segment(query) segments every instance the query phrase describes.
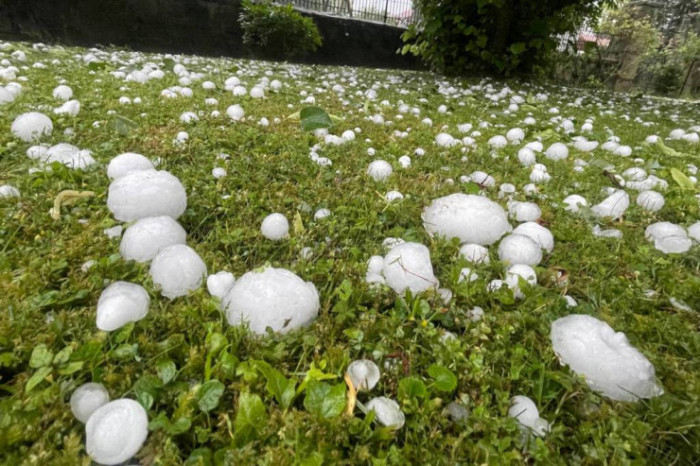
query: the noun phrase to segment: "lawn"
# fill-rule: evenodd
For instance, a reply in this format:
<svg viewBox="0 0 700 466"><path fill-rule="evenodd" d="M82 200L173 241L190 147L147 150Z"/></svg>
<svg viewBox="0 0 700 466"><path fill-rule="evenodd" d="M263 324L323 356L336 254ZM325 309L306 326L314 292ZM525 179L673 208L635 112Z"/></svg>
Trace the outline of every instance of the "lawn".
<svg viewBox="0 0 700 466"><path fill-rule="evenodd" d="M315 66L12 43L0 44L0 84L14 96L0 106L0 184L16 187L20 196L0 196L0 464L89 464L85 427L71 412L70 395L87 381L103 384L111 399L137 399L148 415L148 436L130 464L521 464L690 464L700 458L700 249L697 236L683 252L665 253L644 235L647 226L665 220L686 229L700 220L697 177L699 103L564 88L517 81L457 80L420 72ZM239 278L268 266L286 269L316 286L319 302L318 317L309 325L283 334L228 324L226 306L202 284L185 295L169 300L151 276L149 263L122 259L120 251L120 223L108 206L110 160L124 152L137 152L181 180L188 205L178 220L210 275L225 270ZM508 281L497 241L488 247L489 263L473 264L460 254L460 239L429 234L421 216L434 200L456 193L482 195L509 211L509 226L518 226L517 212L552 231L555 246L532 265L537 279L499 288L494 280ZM630 402L613 401L559 361L549 337L553 321L572 314L591 315L621 333L654 365L662 395ZM367 273L370 257L388 254L396 239L426 245L439 290L397 293L380 274ZM68 143L90 152L95 163L80 169L27 156L36 142L25 142L10 131L16 116L39 111L51 118L54 131L40 143ZM151 299L146 317L109 332L96 328L96 304L106 286L118 280L143 286ZM371 359L382 373L375 388L357 393L344 376L351 361ZM549 427L539 436L508 414L513 396L530 398ZM395 399L406 420L400 428L382 425L380 413L367 408L372 397ZM631 202L623 214L603 219L593 207L622 185ZM654 212L638 204L634 182L649 178L666 203ZM262 219L275 211L289 219L289 235L276 242L261 234ZM78 114L54 112L65 103L51 94L59 84L69 85L80 105ZM386 160L394 172L377 182L366 172L372 161ZM531 151L542 167L526 166L523 145L541 140L544 151ZM546 157L545 152L554 143L566 144L567 158ZM579 194L589 203L575 212L563 200ZM329 125L329 136L308 127ZM459 280L466 266L476 279ZM95 193L71 198L64 190ZM468 226L480 232L491 220ZM593 151L581 137L601 143Z"/></svg>

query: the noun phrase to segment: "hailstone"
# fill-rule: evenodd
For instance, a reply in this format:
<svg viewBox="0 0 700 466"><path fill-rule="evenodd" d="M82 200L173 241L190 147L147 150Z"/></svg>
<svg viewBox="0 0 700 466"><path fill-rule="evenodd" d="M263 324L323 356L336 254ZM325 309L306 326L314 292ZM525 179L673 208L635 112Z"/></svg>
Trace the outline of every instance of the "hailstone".
<svg viewBox="0 0 700 466"><path fill-rule="evenodd" d="M185 295L189 292L200 287L207 274L206 266L197 253L191 248L183 244L176 244L162 249L154 258L150 268L150 274L154 283L159 286L163 295L170 299Z"/></svg>

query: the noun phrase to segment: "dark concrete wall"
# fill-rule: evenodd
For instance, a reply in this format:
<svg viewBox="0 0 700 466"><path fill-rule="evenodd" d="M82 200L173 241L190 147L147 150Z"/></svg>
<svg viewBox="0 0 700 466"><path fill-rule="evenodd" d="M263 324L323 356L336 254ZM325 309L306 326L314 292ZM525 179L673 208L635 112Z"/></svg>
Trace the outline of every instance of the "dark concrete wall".
<svg viewBox="0 0 700 466"><path fill-rule="evenodd" d="M127 46L136 50L206 55L254 58L254 52L242 44L238 19L241 0L0 0L0 37L4 39L36 41L86 46L103 45ZM315 21L323 37L324 44L318 51L300 60L307 63L395 68L418 68L418 62L412 57L402 56L395 53L402 45L401 37L402 29L385 25L321 15L309 14Z"/></svg>

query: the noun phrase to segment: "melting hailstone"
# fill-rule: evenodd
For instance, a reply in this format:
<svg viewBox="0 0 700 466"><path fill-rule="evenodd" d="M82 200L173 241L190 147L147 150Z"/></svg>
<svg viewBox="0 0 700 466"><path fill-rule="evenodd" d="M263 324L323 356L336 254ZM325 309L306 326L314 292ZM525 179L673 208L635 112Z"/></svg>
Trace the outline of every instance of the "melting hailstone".
<svg viewBox="0 0 700 466"><path fill-rule="evenodd" d="M539 247L549 253L552 252L554 245L554 240L553 235L548 228L542 226L535 222L524 222L513 230L513 234L523 235L528 237L538 244Z"/></svg>
<svg viewBox="0 0 700 466"><path fill-rule="evenodd" d="M515 418L522 428L529 430L535 435L539 437L544 437L546 433L550 430L550 424L539 416L539 412L534 402L530 398L521 395L513 397L511 406L508 412L509 416Z"/></svg>
<svg viewBox="0 0 700 466"><path fill-rule="evenodd" d="M550 337L554 350L563 365L568 365L577 374L584 378L589 387L614 400L623 401L636 401L640 398L651 398L662 394L663 390L657 385L654 367L645 356L630 344L624 333L615 331L606 323L588 315L574 314L557 320L552 323Z"/></svg>
<svg viewBox="0 0 700 466"><path fill-rule="evenodd" d="M511 234L503 239L500 243L498 249L499 260L509 265L523 264L528 265L536 265L540 263L542 259L542 251L539 245L529 237L521 234Z"/></svg>
<svg viewBox="0 0 700 466"><path fill-rule="evenodd" d="M144 318L148 311L150 300L149 296L146 290L140 285L122 281L118 281L113 283L103 290L98 301L96 323L99 329L105 331L114 331L131 322L135 322Z"/></svg>
<svg viewBox="0 0 700 466"><path fill-rule="evenodd" d="M154 283L161 288L161 294L170 299L185 295L190 291L199 288L207 274L206 266L197 253L191 248L183 244L176 244L162 249L154 258L150 268L150 274Z"/></svg>
<svg viewBox="0 0 700 466"><path fill-rule="evenodd" d="M151 170L155 169L153 163L143 155L136 153L127 152L115 156L110 162L107 168L107 174L110 179L114 180L135 171L146 170Z"/></svg>
<svg viewBox="0 0 700 466"><path fill-rule="evenodd" d="M177 219L185 211L187 204L187 199L185 190L179 179L166 171L143 170L130 173L115 180L110 184L107 203L110 210L119 221L134 221L142 218L166 215Z"/></svg>
<svg viewBox="0 0 700 466"><path fill-rule="evenodd" d="M264 237L273 241L278 241L287 237L289 230L289 223L286 217L280 213L274 213L266 216L261 225L261 231Z"/></svg>
<svg viewBox="0 0 700 466"><path fill-rule="evenodd" d="M230 290L235 285L235 278L232 273L224 271L219 272L208 276L206 283L209 293L216 298L223 299Z"/></svg>
<svg viewBox="0 0 700 466"><path fill-rule="evenodd" d="M128 399L120 399L105 404L96 410L89 418L86 425L86 450L91 459L97 463L107 465L115 465L125 462L137 453L147 438L148 430L148 419L146 411L138 402Z"/></svg>
<svg viewBox="0 0 700 466"><path fill-rule="evenodd" d="M419 293L431 288L437 287L438 281L434 275L428 248L422 244L409 242L395 246L386 254L384 261L383 274L386 280L387 285L393 289L397 294L403 294L406 289L410 289L413 294Z"/></svg>
<svg viewBox="0 0 700 466"><path fill-rule="evenodd" d="M222 303L229 324L235 326L248 323L250 330L257 334L264 334L266 327L270 327L275 332L286 333L295 329L310 325L317 316L320 305L318 292L314 284L303 280L291 271L278 268L268 267L261 271L250 271L243 275L234 285L225 296Z"/></svg>
<svg viewBox="0 0 700 466"><path fill-rule="evenodd" d="M11 126L11 131L14 136L25 142L33 142L45 136L50 136L53 129L53 125L51 119L43 113L35 112L30 112L19 115L13 122Z"/></svg>
<svg viewBox="0 0 700 466"><path fill-rule="evenodd" d="M346 373L350 378L356 391L370 391L378 382L380 378L380 372L378 366L373 361L364 359L353 361L348 367Z"/></svg>
<svg viewBox="0 0 700 466"><path fill-rule="evenodd" d="M617 190L600 203L592 207L592 211L599 217L618 219L623 215L629 206L630 201L629 196L624 190Z"/></svg>
<svg viewBox="0 0 700 466"><path fill-rule="evenodd" d="M405 417L399 406L395 401L385 397L377 397L369 401L366 405L367 411L374 411L376 420L382 425L396 429L401 428L405 422Z"/></svg>
<svg viewBox="0 0 700 466"><path fill-rule="evenodd" d="M110 398L108 392L102 384L90 382L92 383L86 383L77 388L72 394L70 400L71 410L77 420L85 424L92 414L99 408L109 402Z"/></svg>
<svg viewBox="0 0 700 466"><path fill-rule="evenodd" d="M127 260L134 260L138 262L146 262L151 260L157 255L160 250L172 245L186 243L186 233L183 227L175 220L171 217L167 216L142 218L130 226L129 226L122 238L119 250L123 258Z"/></svg>

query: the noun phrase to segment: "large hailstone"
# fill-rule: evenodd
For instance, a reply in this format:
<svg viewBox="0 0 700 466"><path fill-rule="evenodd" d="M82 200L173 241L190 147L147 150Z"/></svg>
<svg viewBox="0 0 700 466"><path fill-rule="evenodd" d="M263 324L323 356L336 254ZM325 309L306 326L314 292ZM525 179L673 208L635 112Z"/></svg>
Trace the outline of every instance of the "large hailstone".
<svg viewBox="0 0 700 466"><path fill-rule="evenodd" d="M661 395L664 391L656 384L655 369L645 356L630 344L624 333L615 331L606 323L588 315L574 314L557 320L552 324L550 336L554 350L563 365L568 365L577 374L584 378L589 387L614 400L623 401L636 401L640 398L649 398Z"/></svg>
<svg viewBox="0 0 700 466"><path fill-rule="evenodd" d="M289 223L286 217L280 213L274 213L266 216L261 225L261 231L264 237L271 240L276 241L282 240L288 236L289 228Z"/></svg>
<svg viewBox="0 0 700 466"><path fill-rule="evenodd" d="M568 148L565 144L561 143L555 143L550 146L546 149L545 155L548 159L556 161L566 159L568 156L569 152Z"/></svg>
<svg viewBox="0 0 700 466"><path fill-rule="evenodd" d="M75 417L82 423L86 423L92 414L99 408L109 402L110 398L108 392L102 384L92 383L86 383L77 388L72 394L70 400L71 410Z"/></svg>
<svg viewBox="0 0 700 466"><path fill-rule="evenodd" d="M144 318L148 311L150 299L146 290L140 285L122 281L118 281L113 283L103 290L98 301L96 322L99 329L105 331L112 331L120 328L128 323L138 321Z"/></svg>
<svg viewBox="0 0 700 466"><path fill-rule="evenodd" d="M346 371L347 374L350 378L356 391L362 391L360 390L370 391L378 382L380 378L380 372L378 366L373 361L364 359L362 360L355 360L349 365Z"/></svg>
<svg viewBox="0 0 700 466"><path fill-rule="evenodd" d="M528 237L538 244L539 247L550 253L552 252L554 245L554 239L551 231L535 222L527 222L520 225L513 230L513 234L523 235Z"/></svg>
<svg viewBox="0 0 700 466"><path fill-rule="evenodd" d="M115 180L110 184L107 202L108 207L118 221L132 221L144 218L166 215L177 219L185 211L187 204L187 198L185 190L179 179L166 171L142 170L130 173Z"/></svg>
<svg viewBox="0 0 700 466"><path fill-rule="evenodd" d="M42 113L36 112L30 112L19 115L13 122L11 126L11 130L14 136L26 142L33 142L44 136L50 136L52 132L53 128L52 122L49 117Z"/></svg>
<svg viewBox="0 0 700 466"><path fill-rule="evenodd" d="M537 204L532 202L520 202L516 201L511 203L508 210L511 217L512 217L518 222L529 222L537 220L541 215L541 210Z"/></svg>
<svg viewBox="0 0 700 466"><path fill-rule="evenodd" d="M539 245L529 237L521 234L511 234L503 239L500 243L498 249L499 260L510 265L522 264L535 266L540 263L542 259L542 251Z"/></svg>
<svg viewBox="0 0 700 466"><path fill-rule="evenodd" d="M405 422L405 417L399 406L395 401L385 397L378 397L372 399L365 405L368 411L374 411L376 420L382 425L396 429L401 428Z"/></svg>
<svg viewBox="0 0 700 466"><path fill-rule="evenodd" d="M150 274L155 284L161 288L161 294L170 299L185 295L190 291L199 288L207 274L206 266L197 253L191 248L183 244L176 244L162 249L154 258L150 268Z"/></svg>
<svg viewBox="0 0 700 466"><path fill-rule="evenodd" d="M254 271L248 272L239 278L223 299L222 306L225 311L228 323L233 326L237 326L247 322L251 331L257 334L264 334L266 327L270 327L275 332L286 333L295 329L310 325L317 316L320 305L318 292L314 284L310 282L305 282L293 272L283 269L268 267L261 271Z"/></svg>
<svg viewBox="0 0 700 466"><path fill-rule="evenodd" d="M383 272L387 285L393 289L397 294L403 294L406 289L410 289L413 294L419 293L431 288L435 288L438 284L438 280L434 275L428 248L422 244L409 242L398 245L392 248L385 256Z"/></svg>
<svg viewBox="0 0 700 466"><path fill-rule="evenodd" d="M564 210L571 212L578 212L580 209L580 207L584 207L588 205L588 204L585 198L579 195L574 194L567 197L562 202L568 206Z"/></svg>
<svg viewBox="0 0 700 466"><path fill-rule="evenodd" d="M543 438L550 428L549 422L539 417L539 412L534 402L528 397L520 395L513 397L511 406L507 415L516 419L522 428L528 429L535 435Z"/></svg>
<svg viewBox="0 0 700 466"><path fill-rule="evenodd" d="M138 402L128 399L120 399L108 403L97 409L89 418L86 425L86 449L89 456L97 463L107 465L115 465L125 462L137 453L147 438L148 430L148 419L146 411Z"/></svg>
<svg viewBox="0 0 700 466"><path fill-rule="evenodd" d="M512 229L507 220L505 211L497 204L484 197L458 193L436 199L423 211L422 216L424 227L431 236L436 234L450 238L459 238L461 242L472 243L484 246L492 244Z"/></svg>
<svg viewBox="0 0 700 466"><path fill-rule="evenodd" d="M211 295L222 300L225 296L235 284L235 277L232 273L224 271L219 272L208 276L206 281L207 289Z"/></svg>
<svg viewBox="0 0 700 466"><path fill-rule="evenodd" d="M656 212L662 208L665 204L664 196L661 193L651 190L640 192L636 199L636 203L645 210L652 212Z"/></svg>
<svg viewBox="0 0 700 466"><path fill-rule="evenodd" d="M471 243L468 243L461 246L459 250L460 255L469 262L475 264L489 264L490 262L489 252L488 249L480 245Z"/></svg>
<svg viewBox="0 0 700 466"><path fill-rule="evenodd" d="M367 174L371 177L376 181L384 181L392 174L393 170L390 164L383 160L376 160L371 162L367 170Z"/></svg>
<svg viewBox="0 0 700 466"><path fill-rule="evenodd" d="M160 250L172 245L186 243L186 232L182 226L175 220L171 217L167 216L142 218L130 226L126 231L122 238L119 250L123 258L127 260L134 260L138 262L146 262L151 260L157 255Z"/></svg>
<svg viewBox="0 0 700 466"><path fill-rule="evenodd" d="M70 168L82 170L94 164L95 161L90 150L82 150L75 146L67 143L59 143L47 149L45 153L39 157L43 163L50 164L56 162L60 163Z"/></svg>
<svg viewBox="0 0 700 466"><path fill-rule="evenodd" d="M613 219L617 219L621 217L629 206L630 201L629 196L624 190L617 190L600 203L593 206L592 209L593 213L600 217L608 217Z"/></svg>
<svg viewBox="0 0 700 466"><path fill-rule="evenodd" d="M135 171L147 170L151 170L155 169L153 163L143 155L136 153L127 152L115 156L109 163L107 169L107 174L111 181Z"/></svg>
<svg viewBox="0 0 700 466"><path fill-rule="evenodd" d="M69 86L65 85L58 85L52 92L53 98L60 100L67 101L71 99L73 95L73 91Z"/></svg>
<svg viewBox="0 0 700 466"><path fill-rule="evenodd" d="M0 199L7 199L11 198L20 197L20 193L18 189L13 186L9 185L1 185L0 188Z"/></svg>

